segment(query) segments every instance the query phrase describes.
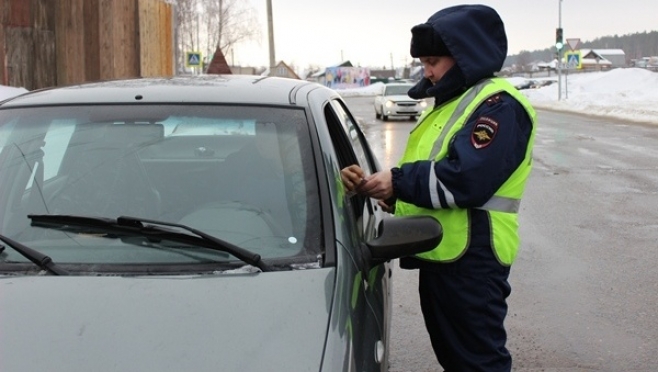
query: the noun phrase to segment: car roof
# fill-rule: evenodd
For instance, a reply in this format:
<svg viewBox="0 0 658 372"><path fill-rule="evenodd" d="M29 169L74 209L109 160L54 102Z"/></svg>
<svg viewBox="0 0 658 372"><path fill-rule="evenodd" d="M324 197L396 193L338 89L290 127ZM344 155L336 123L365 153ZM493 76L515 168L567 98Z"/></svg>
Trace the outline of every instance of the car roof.
<svg viewBox="0 0 658 372"><path fill-rule="evenodd" d="M20 95L0 103L0 108L48 105L73 104L162 103L228 103L276 105L295 105L299 91L327 88L319 84L302 80L251 75L198 75L194 76L180 76L165 78L140 78L95 82L37 90Z"/></svg>

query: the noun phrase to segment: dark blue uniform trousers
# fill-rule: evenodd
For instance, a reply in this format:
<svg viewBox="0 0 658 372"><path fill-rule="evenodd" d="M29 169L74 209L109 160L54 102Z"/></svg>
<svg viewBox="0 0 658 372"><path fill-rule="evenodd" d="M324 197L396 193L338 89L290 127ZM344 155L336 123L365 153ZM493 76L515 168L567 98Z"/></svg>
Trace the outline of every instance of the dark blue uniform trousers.
<svg viewBox="0 0 658 372"><path fill-rule="evenodd" d="M432 346L439 362L446 372L510 372L512 360L506 346L507 337L504 322L507 312L506 299L512 291L508 281L510 269L500 264L495 257L490 247L470 247L462 257L455 262L425 265L419 270L419 284L420 302L426 326L431 339Z"/></svg>

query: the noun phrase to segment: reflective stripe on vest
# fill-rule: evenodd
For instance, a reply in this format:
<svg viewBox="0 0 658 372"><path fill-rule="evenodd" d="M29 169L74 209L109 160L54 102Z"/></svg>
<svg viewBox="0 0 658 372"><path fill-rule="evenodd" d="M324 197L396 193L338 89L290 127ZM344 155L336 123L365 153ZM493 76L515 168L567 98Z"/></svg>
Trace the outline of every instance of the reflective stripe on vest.
<svg viewBox="0 0 658 372"><path fill-rule="evenodd" d="M465 110L472 102L483 90L486 86L492 83L492 80L486 79L469 89L460 101L444 128L440 136L435 140L429 159L435 159L439 153L446 136L449 131L464 114Z"/></svg>
<svg viewBox="0 0 658 372"><path fill-rule="evenodd" d="M450 140L466 123L475 110L490 97L501 92L506 92L522 104L530 117L533 125L526 155L526 159L500 188L496 192L494 196L478 209L486 210L489 216L492 246L499 261L503 264L510 265L516 256L519 244L517 215L526 181L531 170L531 157L535 131L536 115L526 98L505 80L494 78L484 80L475 85L456 101L447 102L424 115L412 132L400 163L431 159L437 161L446 156ZM430 185L436 185L443 190L449 209L440 209L441 205L436 187L430 187L431 198L435 209L421 208L411 204L398 201L396 205L396 215L422 214L431 215L442 223L444 230L444 239L434 250L417 255L419 259L444 262L457 260L469 245L470 233L470 210L458 208L451 193L437 178L434 172L430 172Z"/></svg>
<svg viewBox="0 0 658 372"><path fill-rule="evenodd" d="M503 197L498 196L494 195L482 206L477 208L482 210L495 211L509 213L518 213L520 206L521 200Z"/></svg>

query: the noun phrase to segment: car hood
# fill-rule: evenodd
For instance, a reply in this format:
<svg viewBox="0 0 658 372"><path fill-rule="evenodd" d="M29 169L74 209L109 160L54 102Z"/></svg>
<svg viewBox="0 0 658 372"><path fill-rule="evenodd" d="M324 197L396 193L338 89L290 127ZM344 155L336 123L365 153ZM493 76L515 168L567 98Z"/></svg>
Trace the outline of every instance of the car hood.
<svg viewBox="0 0 658 372"><path fill-rule="evenodd" d="M305 270L251 274L225 274L208 277L78 277L70 276L0 277L0 359L3 371L254 371L275 370L318 371L322 358L334 280L334 269L311 269Z"/></svg>

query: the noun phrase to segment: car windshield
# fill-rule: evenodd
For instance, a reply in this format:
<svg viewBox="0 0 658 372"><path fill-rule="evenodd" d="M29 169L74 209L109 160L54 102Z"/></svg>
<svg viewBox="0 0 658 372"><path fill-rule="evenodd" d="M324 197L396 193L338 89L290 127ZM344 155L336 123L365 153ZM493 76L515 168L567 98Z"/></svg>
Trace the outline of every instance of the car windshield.
<svg viewBox="0 0 658 372"><path fill-rule="evenodd" d="M410 88L411 90L412 86L413 85L388 85L390 86L386 86L384 95L388 96L393 95L407 95Z"/></svg>
<svg viewBox="0 0 658 372"><path fill-rule="evenodd" d="M171 267L205 264L232 266L245 264L225 252L163 239L121 239L109 232L50 228L33 224L28 215L66 215L114 218L125 216L168 222L190 227L259 255L265 260L275 264L315 262L323 251L320 242L318 183L305 113L302 109L243 106L192 105L106 105L0 109L0 234L39 251L70 271L87 264L102 272L104 266L137 265L151 271L158 265ZM0 267L28 263L28 259L11 249L0 250Z"/></svg>

